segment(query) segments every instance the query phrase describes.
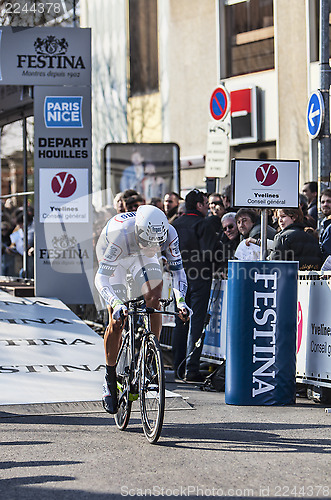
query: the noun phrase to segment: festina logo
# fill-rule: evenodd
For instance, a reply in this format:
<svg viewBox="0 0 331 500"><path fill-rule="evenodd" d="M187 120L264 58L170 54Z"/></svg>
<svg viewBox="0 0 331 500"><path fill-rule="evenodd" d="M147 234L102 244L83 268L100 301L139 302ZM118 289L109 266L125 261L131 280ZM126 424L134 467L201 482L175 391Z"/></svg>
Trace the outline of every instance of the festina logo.
<svg viewBox="0 0 331 500"><path fill-rule="evenodd" d="M252 396L253 398L266 392L272 391L275 387L272 382L275 377L275 356L276 350L275 345L276 339L275 339L277 320L277 315L276 311L277 303L277 273L267 274L254 273L254 282L258 283L262 281L265 291L254 291L254 309L253 318L256 326L253 330L253 336L254 340L253 349L253 363L256 368L252 375Z"/></svg>
<svg viewBox="0 0 331 500"><path fill-rule="evenodd" d="M39 259L69 259L67 260L75 259L80 259L90 258L86 249L85 250L74 248L64 249L66 250L54 249L49 248L47 249L39 249Z"/></svg>
<svg viewBox="0 0 331 500"><path fill-rule="evenodd" d="M25 373L56 373L60 372L64 373L81 371L88 372L95 372L104 371L105 365L90 366L85 364L81 365L41 365L35 364L37 365L14 365L0 366L0 374L6 374L22 372Z"/></svg>
<svg viewBox="0 0 331 500"><path fill-rule="evenodd" d="M64 338L49 339L43 338L40 339L36 338L32 339L26 338L24 339L0 339L0 344L2 347L19 346L47 346L56 344L59 345L73 346L82 344L87 345L95 345L95 344L84 339L77 338L74 340L69 341ZM41 321L35 321L38 322L45 322L45 320Z"/></svg>
<svg viewBox="0 0 331 500"><path fill-rule="evenodd" d="M59 324L57 323L64 324L72 324L72 322L65 319L59 318L46 319L44 318L8 318L0 317L0 322L5 322L9 324Z"/></svg>
<svg viewBox="0 0 331 500"><path fill-rule="evenodd" d="M21 54L17 55L17 68L36 68L40 69L44 68L51 69L64 69L68 68L75 69L85 69L85 65L81 56L70 55L66 55L68 48L68 43L65 38L59 39L54 36L48 36L42 40L39 36L35 41L34 46L36 54Z"/></svg>
<svg viewBox="0 0 331 500"><path fill-rule="evenodd" d="M53 237L52 242L54 248L43 249L39 249L39 257L42 259L74 259L78 258L80 259L89 258L87 250L83 250L78 247L77 241L75 237L70 237L66 234L59 237Z"/></svg>

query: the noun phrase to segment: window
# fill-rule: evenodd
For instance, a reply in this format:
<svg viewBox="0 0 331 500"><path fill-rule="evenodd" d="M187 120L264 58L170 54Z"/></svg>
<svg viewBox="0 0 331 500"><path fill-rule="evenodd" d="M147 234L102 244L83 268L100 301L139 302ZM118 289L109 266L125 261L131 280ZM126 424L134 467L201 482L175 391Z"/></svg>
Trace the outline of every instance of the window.
<svg viewBox="0 0 331 500"><path fill-rule="evenodd" d="M142 94L150 93L158 90L158 48L157 25L157 0L129 0L129 30L130 70L130 96Z"/></svg>
<svg viewBox="0 0 331 500"><path fill-rule="evenodd" d="M225 0L225 5L224 9L225 21L226 67L225 69L227 77L250 73L274 68L274 31L273 8L273 0Z"/></svg>
<svg viewBox="0 0 331 500"><path fill-rule="evenodd" d="M309 9L310 21L310 28L309 32L310 40L310 62L319 61L320 55L320 0L316 0L309 4L310 10ZM329 54L331 54L331 1L329 0Z"/></svg>

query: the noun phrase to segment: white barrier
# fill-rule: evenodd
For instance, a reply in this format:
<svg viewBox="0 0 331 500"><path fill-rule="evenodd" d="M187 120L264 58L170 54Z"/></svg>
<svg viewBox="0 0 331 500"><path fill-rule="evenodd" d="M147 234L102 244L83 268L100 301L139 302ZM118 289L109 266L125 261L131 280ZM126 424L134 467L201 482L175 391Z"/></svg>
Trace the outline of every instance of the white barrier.
<svg viewBox="0 0 331 500"><path fill-rule="evenodd" d="M319 276L323 279L299 279L304 277L303 273L299 273L298 292L298 323L297 346L297 379L316 385L331 387L331 276ZM314 278L314 276L308 276L308 278Z"/></svg>
<svg viewBox="0 0 331 500"><path fill-rule="evenodd" d="M308 273L300 272L298 283L298 320L297 343L297 381L319 386L331 387L331 275L326 275L322 273ZM213 281L211 293L210 310L211 318L207 330L201 360L219 364L225 359L226 347L227 301L227 281L222 281L219 288L219 282Z"/></svg>

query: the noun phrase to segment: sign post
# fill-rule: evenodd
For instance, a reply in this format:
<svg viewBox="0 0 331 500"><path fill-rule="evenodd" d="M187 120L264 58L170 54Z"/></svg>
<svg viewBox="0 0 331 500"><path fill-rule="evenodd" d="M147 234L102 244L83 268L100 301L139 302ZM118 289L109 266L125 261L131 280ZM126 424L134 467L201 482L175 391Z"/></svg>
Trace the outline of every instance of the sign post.
<svg viewBox="0 0 331 500"><path fill-rule="evenodd" d="M219 181L220 177L224 177L228 174L229 166L229 132L222 122L224 121L230 109L230 96L224 85L219 85L212 93L209 105L209 110L213 121L208 124L208 132L207 151L205 169L205 177L216 177L216 188L218 191Z"/></svg>
<svg viewBox="0 0 331 500"><path fill-rule="evenodd" d="M92 188L91 116L91 29L49 27L31 28L0 27L0 85L13 85L34 86L35 144L34 169L35 181L35 256L36 294L60 299L68 304L93 303L92 290L93 271L92 218L91 192Z"/></svg>
<svg viewBox="0 0 331 500"><path fill-rule="evenodd" d="M320 91L323 97L323 101L325 108L325 114L322 132L319 142L319 161L318 184L318 189L319 193L330 186L330 105L329 101L330 79L330 68L329 59L330 55L329 42L329 17L330 5L328 0L320 0L320 30L319 50L320 74Z"/></svg>
<svg viewBox="0 0 331 500"><path fill-rule="evenodd" d="M229 111L230 107L230 98L228 93L224 86L218 86L213 92L211 96L210 103L210 112L213 119L217 121L224 120Z"/></svg>
<svg viewBox="0 0 331 500"><path fill-rule="evenodd" d="M295 160L268 160L268 162L259 160L241 159L232 159L232 166L233 206L235 207L255 208L262 209L261 218L261 260L266 259L267 249L267 209L298 207L299 203L299 161Z"/></svg>
<svg viewBox="0 0 331 500"><path fill-rule="evenodd" d="M205 177L213 177L217 178L224 177L229 174L229 139L224 124L212 122L209 122L208 127L207 150L205 168Z"/></svg>
<svg viewBox="0 0 331 500"><path fill-rule="evenodd" d="M307 129L309 136L313 139L317 137L320 133L322 125L324 121L325 113L325 109L323 97L320 91L316 91L311 94L308 104L307 109Z"/></svg>
<svg viewBox="0 0 331 500"><path fill-rule="evenodd" d="M35 226L36 236L35 251L36 289L39 295L47 297L52 289L52 294L67 303L92 303L91 286L93 279L92 213L91 206L91 158L92 154L91 135L91 94L89 86L77 87L35 86L35 201ZM67 286L63 286L64 278L71 283Z"/></svg>

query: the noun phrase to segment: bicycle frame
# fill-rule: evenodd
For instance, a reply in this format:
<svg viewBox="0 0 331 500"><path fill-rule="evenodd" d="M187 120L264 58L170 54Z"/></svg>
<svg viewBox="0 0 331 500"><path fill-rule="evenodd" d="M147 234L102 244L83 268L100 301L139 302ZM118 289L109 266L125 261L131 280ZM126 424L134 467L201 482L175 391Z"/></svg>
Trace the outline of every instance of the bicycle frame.
<svg viewBox="0 0 331 500"><path fill-rule="evenodd" d="M128 312L126 330L123 330L122 341L116 363L119 396L118 411L114 416L117 427L121 430L125 430L129 422L132 402L139 397L142 423L145 435L149 442L153 444L159 439L163 423L165 403L165 386L164 371L161 348L157 339L150 329L150 316L157 313L168 314L167 312L148 307L143 307L144 301L135 299L127 302ZM166 305L171 301L161 301ZM138 320L142 317L142 323ZM177 313L169 313L176 315Z"/></svg>
<svg viewBox="0 0 331 500"><path fill-rule="evenodd" d="M148 308L142 309L141 306L144 302L142 300L136 301L129 301L131 309L129 311L128 317L126 321L129 323L127 331L123 338L122 343L117 358L116 366L117 365L123 351L126 347L129 349L130 357L129 379L130 387L137 386L138 383L142 357L143 347L145 339L150 332L150 312ZM137 346L137 342L139 338L135 337L140 334L137 330L137 322L139 316L142 316L145 324L143 334L140 333L142 344L139 349L139 354L137 360L134 354ZM123 398L123 393L121 397ZM121 400L120 398L119 405Z"/></svg>

